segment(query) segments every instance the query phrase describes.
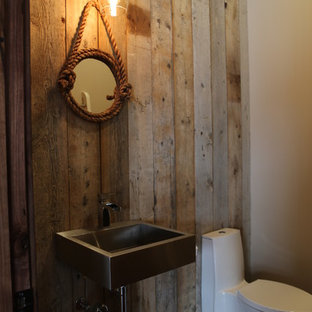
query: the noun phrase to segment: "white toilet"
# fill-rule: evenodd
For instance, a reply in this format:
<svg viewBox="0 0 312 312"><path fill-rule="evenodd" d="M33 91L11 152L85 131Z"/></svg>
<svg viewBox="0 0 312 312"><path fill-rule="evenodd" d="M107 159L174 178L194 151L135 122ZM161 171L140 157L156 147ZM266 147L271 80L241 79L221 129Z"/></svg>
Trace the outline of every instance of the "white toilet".
<svg viewBox="0 0 312 312"><path fill-rule="evenodd" d="M236 229L225 228L221 230L202 235L202 312L306 312L312 312L312 295L302 290L292 286L276 282L264 280L257 280L249 284L244 279L244 269L243 252L240 231Z"/></svg>

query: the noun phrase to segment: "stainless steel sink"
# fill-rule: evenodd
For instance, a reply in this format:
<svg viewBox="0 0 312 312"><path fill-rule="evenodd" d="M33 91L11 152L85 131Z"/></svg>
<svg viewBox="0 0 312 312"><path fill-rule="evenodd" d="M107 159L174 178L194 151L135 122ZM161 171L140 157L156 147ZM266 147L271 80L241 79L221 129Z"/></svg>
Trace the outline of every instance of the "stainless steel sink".
<svg viewBox="0 0 312 312"><path fill-rule="evenodd" d="M181 232L141 222L126 222L122 223L116 223L109 227L98 230L90 230L82 229L56 233L56 242L57 254L59 258L90 278L98 282L108 289L115 289L140 280L177 268L195 261L195 236Z"/></svg>

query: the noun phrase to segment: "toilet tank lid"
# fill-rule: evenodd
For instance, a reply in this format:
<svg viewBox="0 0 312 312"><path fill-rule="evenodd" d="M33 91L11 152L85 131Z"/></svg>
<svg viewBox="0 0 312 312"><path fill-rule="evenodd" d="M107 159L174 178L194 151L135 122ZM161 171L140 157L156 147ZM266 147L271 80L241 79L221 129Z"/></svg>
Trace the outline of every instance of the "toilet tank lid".
<svg viewBox="0 0 312 312"><path fill-rule="evenodd" d="M240 231L239 229L229 228L223 228L216 231L206 233L202 235L202 238L205 239L216 239L225 237L229 235L235 234L236 233L240 233Z"/></svg>
<svg viewBox="0 0 312 312"><path fill-rule="evenodd" d="M264 312L301 312L312 312L312 295L298 288L286 284L265 280L257 280L249 284L239 290L238 295L239 299L243 301L246 304L254 308Z"/></svg>

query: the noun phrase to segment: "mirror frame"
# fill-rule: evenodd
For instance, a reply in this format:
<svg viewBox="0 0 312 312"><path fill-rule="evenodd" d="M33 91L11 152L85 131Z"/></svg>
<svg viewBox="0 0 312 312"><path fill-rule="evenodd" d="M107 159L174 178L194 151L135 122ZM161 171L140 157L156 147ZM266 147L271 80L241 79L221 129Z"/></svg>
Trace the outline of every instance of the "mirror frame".
<svg viewBox="0 0 312 312"><path fill-rule="evenodd" d="M131 86L127 81L127 77L115 57L101 50L90 48L92 49L82 49L73 54L68 58L61 71L58 78L58 86L66 101L73 110L75 112L83 118L89 121L96 122L101 122L112 118L118 114L124 102L130 98L131 92ZM109 96L106 98L113 101L112 105L104 111L100 113L93 113L88 111L79 105L73 96L71 92L74 86L76 78L76 75L74 71L75 67L83 60L87 59L92 58L100 61L104 63L109 67L115 78L116 84L113 96Z"/></svg>

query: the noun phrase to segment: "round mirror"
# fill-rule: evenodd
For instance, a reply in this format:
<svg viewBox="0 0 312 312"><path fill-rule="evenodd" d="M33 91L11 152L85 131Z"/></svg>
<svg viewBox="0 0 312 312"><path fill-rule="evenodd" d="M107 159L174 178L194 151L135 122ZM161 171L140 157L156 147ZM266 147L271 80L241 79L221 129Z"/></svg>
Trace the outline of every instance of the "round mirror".
<svg viewBox="0 0 312 312"><path fill-rule="evenodd" d="M78 51L70 56L60 72L58 80L58 85L66 101L75 112L79 114L82 118L95 122L99 122L110 119L118 114L122 105L131 96L131 86L127 81L127 76L122 61L105 52L95 49L84 49Z"/></svg>
<svg viewBox="0 0 312 312"><path fill-rule="evenodd" d="M115 78L109 67L104 63L95 59L89 58L81 61L74 69L76 76L76 80L72 91L72 96L79 105L86 110L93 113L99 113L103 112L112 106L113 100L114 90L116 86Z"/></svg>

